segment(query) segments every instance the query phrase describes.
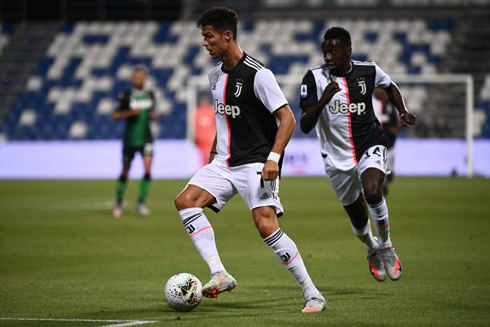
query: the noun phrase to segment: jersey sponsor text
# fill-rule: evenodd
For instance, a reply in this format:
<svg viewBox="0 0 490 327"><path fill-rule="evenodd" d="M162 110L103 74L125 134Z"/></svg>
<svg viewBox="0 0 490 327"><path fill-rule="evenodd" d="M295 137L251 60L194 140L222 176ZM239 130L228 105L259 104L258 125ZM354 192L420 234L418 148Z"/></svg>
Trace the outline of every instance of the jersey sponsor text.
<svg viewBox="0 0 490 327"><path fill-rule="evenodd" d="M360 115L364 114L366 110L366 104L362 102L360 103L349 103L351 104L342 103L338 100L335 100L333 106L329 106L329 109L332 113L337 114L335 113L346 114L350 112L350 113Z"/></svg>
<svg viewBox="0 0 490 327"><path fill-rule="evenodd" d="M218 103L218 99L214 99L214 106L215 112L216 114L232 116L230 117L234 118L239 117L241 113L240 107L238 106L232 105L234 106L227 105L221 104L223 103Z"/></svg>
<svg viewBox="0 0 490 327"><path fill-rule="evenodd" d="M136 99L132 98L130 101L130 108L135 109L148 110L152 108L153 106L153 101L150 99Z"/></svg>

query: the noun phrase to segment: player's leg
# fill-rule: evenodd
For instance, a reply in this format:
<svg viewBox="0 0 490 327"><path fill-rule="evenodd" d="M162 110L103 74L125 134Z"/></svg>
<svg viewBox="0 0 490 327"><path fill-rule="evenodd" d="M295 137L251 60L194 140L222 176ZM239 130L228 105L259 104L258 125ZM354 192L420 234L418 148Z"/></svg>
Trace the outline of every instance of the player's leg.
<svg viewBox="0 0 490 327"><path fill-rule="evenodd" d="M117 181L116 192L116 204L113 210L113 217L118 218L122 215L123 205L123 201L127 183L127 181L132 161L134 157L135 151L133 148L123 145L123 167L120 176Z"/></svg>
<svg viewBox="0 0 490 327"><path fill-rule="evenodd" d="M144 147L142 151L142 156L144 167L144 175L140 182L140 189L138 201L137 205L139 213L144 216L150 216L150 211L145 204L146 199L148 195L151 182L151 169L153 158L153 147L151 143L147 143Z"/></svg>
<svg viewBox="0 0 490 327"><path fill-rule="evenodd" d="M367 168L362 174L362 178L366 201L368 205L368 209L373 220L374 225L379 238L380 247L391 247L392 245L391 239L387 204L383 196L383 185L385 177L384 173L380 170L376 168Z"/></svg>
<svg viewBox="0 0 490 327"><path fill-rule="evenodd" d="M260 234L264 241L271 249L277 258L292 275L299 284L302 290L306 303L302 311L306 313L320 312L326 309L326 301L314 284L309 275L297 246L279 226L275 207L266 206L254 208L252 211L254 222Z"/></svg>
<svg viewBox="0 0 490 327"><path fill-rule="evenodd" d="M271 249L277 258L292 275L299 284L303 292L306 302L303 312L307 313L312 312L319 312L325 310L326 305L326 301L313 283L307 271L304 263L296 245L279 226L277 215L282 215L283 211L279 196L279 179L271 181L266 181L262 180L261 175L263 164L254 164L244 165L240 170L233 175L233 183L244 200L251 210L255 225L264 241Z"/></svg>
<svg viewBox="0 0 490 327"><path fill-rule="evenodd" d="M386 166L386 148L379 146L370 148L367 152L371 156L364 156L359 165L364 192L369 211L379 238L380 250L386 269L388 276L393 280L398 280L402 274L402 266L400 261L394 250L390 235L390 227L387 203L383 195L383 187L385 178ZM382 165L377 164L382 161Z"/></svg>
<svg viewBox="0 0 490 327"><path fill-rule="evenodd" d="M378 248L379 246L371 231L371 225L368 218L367 210L361 190L361 185L358 179L356 169L349 171L329 170L328 175L332 186L339 200L343 206L350 219L351 227L354 234L366 246L368 253L367 257L369 270L374 278L379 281L384 281L386 277L385 267Z"/></svg>
<svg viewBox="0 0 490 327"><path fill-rule="evenodd" d="M204 296L209 297L216 298L218 294L226 291L230 291L236 287L236 281L226 270L220 259L216 244L214 231L202 208L208 207L219 211L234 194L231 184L224 178L217 173L217 168L208 166L200 169L192 178L184 190L179 194L175 200L175 206L179 213L183 224L193 243L203 259L207 264L210 270L211 276L210 281L204 285L202 291Z"/></svg>
<svg viewBox="0 0 490 327"><path fill-rule="evenodd" d="M394 181L395 177L394 168L394 148L393 146L387 149L387 172L383 188L383 193L386 197L389 191L389 184L390 184Z"/></svg>

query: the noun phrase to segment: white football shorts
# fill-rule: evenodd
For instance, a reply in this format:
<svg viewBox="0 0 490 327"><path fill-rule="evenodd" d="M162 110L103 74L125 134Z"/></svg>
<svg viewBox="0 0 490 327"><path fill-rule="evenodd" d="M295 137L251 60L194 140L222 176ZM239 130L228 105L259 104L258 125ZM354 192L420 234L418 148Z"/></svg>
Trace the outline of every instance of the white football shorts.
<svg viewBox="0 0 490 327"><path fill-rule="evenodd" d="M340 170L330 166L329 166L325 160L325 167L326 173L330 180L332 186L337 197L344 207L356 201L363 190L361 176L364 171L369 168L375 168L381 170L386 176L387 172L387 150L385 146L379 145L370 147L362 156L361 159L355 167L346 171Z"/></svg>
<svg viewBox="0 0 490 327"><path fill-rule="evenodd" d="M218 164L210 163L200 169L189 181L187 185L195 185L203 189L215 197L216 202L209 207L218 213L237 192L238 192L249 208L251 210L258 207L271 206L276 207L276 213L279 218L283 213L283 208L279 196L279 179L268 181L263 180L261 176L264 163L255 163L247 164L235 167L226 167Z"/></svg>
<svg viewBox="0 0 490 327"><path fill-rule="evenodd" d="M388 149L387 156L387 174L391 174L394 169L394 156L395 152L394 147L390 147L392 148Z"/></svg>

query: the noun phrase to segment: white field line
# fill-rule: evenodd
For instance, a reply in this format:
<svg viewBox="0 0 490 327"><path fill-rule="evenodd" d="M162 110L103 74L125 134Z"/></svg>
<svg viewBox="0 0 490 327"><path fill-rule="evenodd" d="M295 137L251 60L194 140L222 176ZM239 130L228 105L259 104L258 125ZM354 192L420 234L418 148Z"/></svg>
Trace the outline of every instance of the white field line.
<svg viewBox="0 0 490 327"><path fill-rule="evenodd" d="M51 318L20 318L0 317L0 320L7 321L35 321L58 322L93 322L98 323L96 322L104 323L103 327L122 327L142 325L147 324L152 324L160 321L135 320L113 320L91 319L73 319ZM111 323L110 325L106 325L105 323Z"/></svg>

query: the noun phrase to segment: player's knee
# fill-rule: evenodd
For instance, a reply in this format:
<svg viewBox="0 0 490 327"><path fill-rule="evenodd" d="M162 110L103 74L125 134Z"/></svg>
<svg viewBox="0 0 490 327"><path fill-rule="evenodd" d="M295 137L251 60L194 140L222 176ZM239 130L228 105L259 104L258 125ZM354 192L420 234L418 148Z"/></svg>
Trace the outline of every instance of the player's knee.
<svg viewBox="0 0 490 327"><path fill-rule="evenodd" d="M367 203L370 204L377 204L381 202L383 197L382 186L382 185L378 188L374 188L370 190L365 190L365 198Z"/></svg>
<svg viewBox="0 0 490 327"><path fill-rule="evenodd" d="M261 235L262 238L265 238L273 234L277 229L277 227L273 224L269 222L260 222L260 223L256 225L260 235Z"/></svg>
<svg viewBox="0 0 490 327"><path fill-rule="evenodd" d="M177 210L183 210L189 208L198 206L196 204L197 200L193 195L187 192L183 192L176 197L174 201L174 204Z"/></svg>
<svg viewBox="0 0 490 327"><path fill-rule="evenodd" d="M151 178L151 174L148 172L144 174L143 179L150 180Z"/></svg>
<svg viewBox="0 0 490 327"><path fill-rule="evenodd" d="M178 211L183 210L189 207L187 204L186 196L182 194L180 194L175 198L174 203L175 207Z"/></svg>
<svg viewBox="0 0 490 327"><path fill-rule="evenodd" d="M269 236L276 231L279 227L277 223L277 219L274 218L276 217L270 217L264 216L257 219L255 220L255 224L258 231L262 238L265 238Z"/></svg>

